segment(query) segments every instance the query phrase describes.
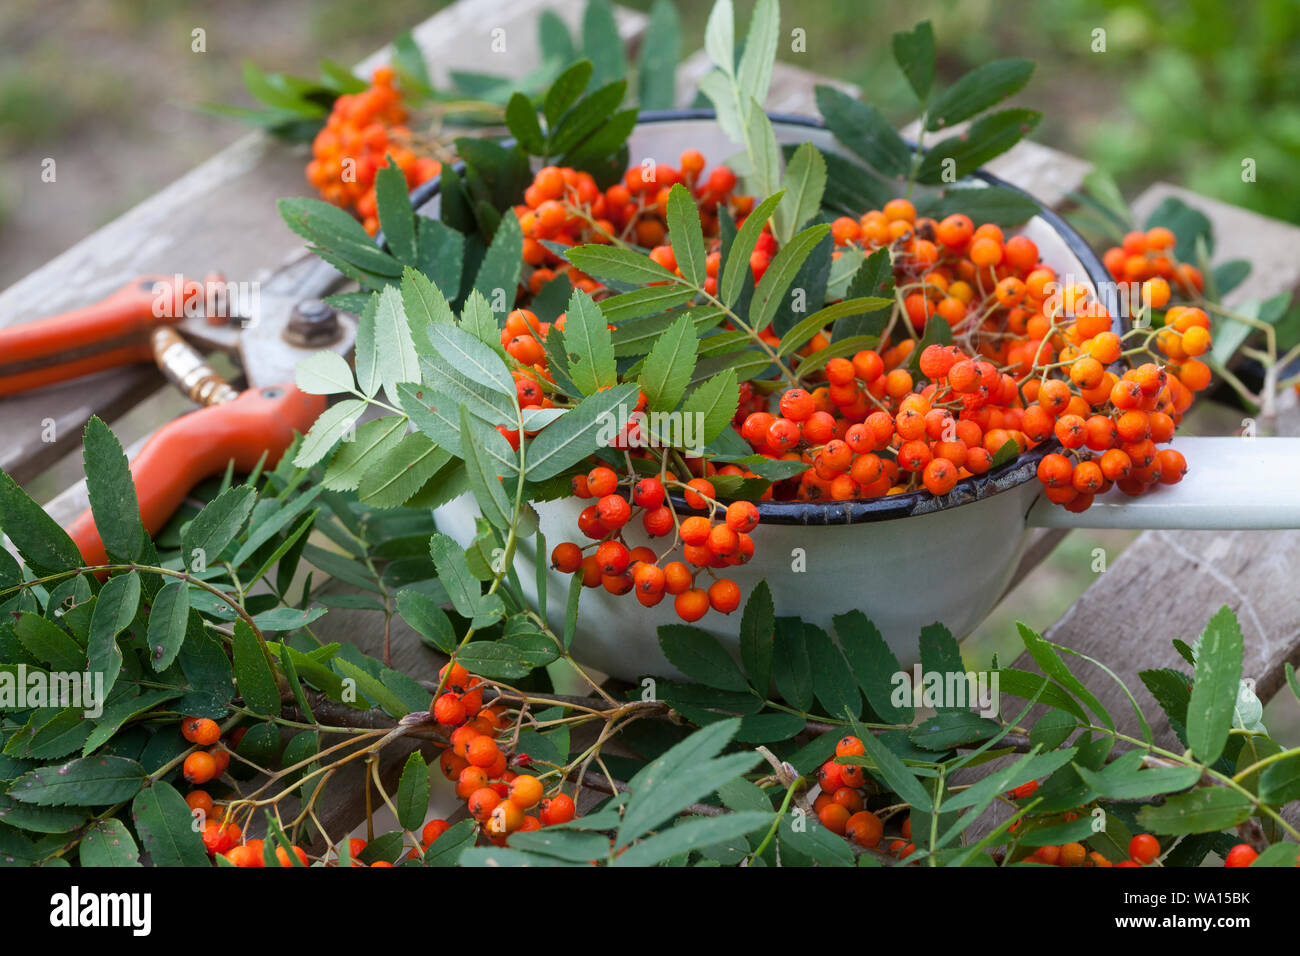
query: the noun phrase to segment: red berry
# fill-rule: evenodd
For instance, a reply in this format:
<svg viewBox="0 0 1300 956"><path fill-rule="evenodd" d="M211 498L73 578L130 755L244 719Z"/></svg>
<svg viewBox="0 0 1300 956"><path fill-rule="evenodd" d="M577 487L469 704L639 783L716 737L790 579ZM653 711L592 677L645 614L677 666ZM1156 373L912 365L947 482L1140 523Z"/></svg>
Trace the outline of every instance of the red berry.
<svg viewBox="0 0 1300 956"><path fill-rule="evenodd" d="M434 715L440 724L451 726L459 725L464 722L467 716L466 709L459 696L453 693L443 693L434 703Z"/></svg>
<svg viewBox="0 0 1300 956"><path fill-rule="evenodd" d="M598 498L613 494L617 487L618 481L617 474L611 469L605 466L598 466L590 471L587 476L587 486L591 495Z"/></svg>
<svg viewBox="0 0 1300 956"><path fill-rule="evenodd" d="M626 524L631 514L630 507L626 499L617 494L607 494L599 499L596 508L600 523L610 530L616 530Z"/></svg>
<svg viewBox="0 0 1300 956"><path fill-rule="evenodd" d="M573 819L576 813L576 808L571 797L563 793L558 793L552 797L543 799L540 806L539 815L541 821L546 827L568 822Z"/></svg>
<svg viewBox="0 0 1300 956"><path fill-rule="evenodd" d="M655 509L664 504L666 496L665 488L657 478L645 478L637 482L633 489L633 501L640 507L648 509Z"/></svg>
<svg viewBox="0 0 1300 956"><path fill-rule="evenodd" d="M552 567L564 573L574 573L581 567L582 557L582 550L577 544L570 542L564 542L557 545L553 550L551 558Z"/></svg>
<svg viewBox="0 0 1300 956"><path fill-rule="evenodd" d="M1160 845L1158 840L1150 834L1141 833L1132 837L1129 846L1129 854L1132 860L1140 864L1151 864L1160 854Z"/></svg>
<svg viewBox="0 0 1300 956"><path fill-rule="evenodd" d="M1229 851L1225 859L1225 867L1250 867L1259 855L1250 845L1242 843L1235 846Z"/></svg>
<svg viewBox="0 0 1300 956"><path fill-rule="evenodd" d="M597 548L596 555L597 562L603 574L610 575L621 575L628 567L630 558L627 547L619 541L605 541Z"/></svg>

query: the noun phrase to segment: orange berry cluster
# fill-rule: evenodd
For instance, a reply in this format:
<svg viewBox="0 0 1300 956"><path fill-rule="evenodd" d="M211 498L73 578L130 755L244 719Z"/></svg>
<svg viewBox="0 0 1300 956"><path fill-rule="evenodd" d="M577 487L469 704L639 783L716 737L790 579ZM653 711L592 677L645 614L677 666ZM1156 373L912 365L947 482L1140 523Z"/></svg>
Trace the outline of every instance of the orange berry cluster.
<svg viewBox="0 0 1300 956"><path fill-rule="evenodd" d="M820 766L817 775L820 792L813 802L813 809L822 825L835 834L846 837L858 845L869 849L879 847L884 836L884 822L873 812L865 808L867 777L862 766L838 763L832 757ZM911 826L909 817L903 820L900 838L891 839L885 851L901 860L909 856L916 849L911 842ZM859 737L848 735L837 741L835 757L860 756L865 754L865 748Z"/></svg>
<svg viewBox="0 0 1300 956"><path fill-rule="evenodd" d="M212 719L188 717L181 722L181 733L185 740L198 746L212 748L208 750L196 750L188 755L183 764L182 771L185 781L195 785L201 785L219 777L224 773L230 762L230 751L224 746L214 746L219 743L221 735L219 726Z"/></svg>
<svg viewBox="0 0 1300 956"><path fill-rule="evenodd" d="M482 681L454 662L445 666L439 675L445 690L433 703L433 714L440 724L455 728L450 735L450 745L441 755L440 768L445 777L455 783L457 796L465 800L470 814L493 843L504 847L510 832L536 830L546 826L567 822L575 817L576 809L573 799L560 791L546 797L543 783L536 777L509 769L507 756L498 742L503 709L482 707ZM425 850L446 828L445 822L435 820L426 826L423 836Z"/></svg>
<svg viewBox="0 0 1300 956"><path fill-rule="evenodd" d="M263 840L257 839L244 841L241 827L233 822L212 820L216 804L206 790L196 787L184 797L193 814L205 821L201 835L204 846L210 856L223 855L228 862L241 867L264 867ZM187 755L182 768L183 777L188 783L200 785L220 777L230 764L230 753L226 746L217 746L221 738L220 726L209 718L186 717L181 723L181 733L186 741L211 750L197 750ZM245 732L245 728L235 728L227 737L228 746L237 747ZM291 866L291 861L285 848L277 847L276 856L281 866ZM291 849L304 866L309 865L305 851L296 846Z"/></svg>
<svg viewBox="0 0 1300 956"><path fill-rule="evenodd" d="M896 200L856 221L846 216L832 224L837 243L894 247L896 278L908 319L922 333L931 321L947 322L957 345L927 345L915 366L929 383L919 389L905 364L915 350L915 339L827 362L824 386L787 389L779 398L779 414L759 410L746 415L739 431L759 454L810 465L799 477L770 488L772 497L814 501L866 499L923 488L935 495L948 494L960 479L988 472L995 455L1011 441L1018 455L1055 437L1068 454L1048 454L1038 472L1052 501L1081 512L1115 483L1125 494L1137 494L1157 483L1175 484L1187 470L1181 453L1154 447L1168 441L1196 391L1209 386L1209 368L1195 357L1210 348L1209 320L1201 308L1173 307L1160 330L1134 329L1123 338L1111 330L1111 318L1084 285L1061 286L1052 269L1039 263L1036 245L1021 235L1004 240L997 226L976 227L960 213L938 222L917 219L907 200ZM1137 352L1158 358L1150 343L1172 361L1164 367L1151 361L1118 375L1106 367ZM1128 337L1143 340L1126 350Z"/></svg>
<svg viewBox="0 0 1300 956"><path fill-rule="evenodd" d="M581 574L585 587L601 587L615 596L633 592L641 605L652 608L671 594L676 614L687 623L697 621L711 609L728 615L740 606L740 589L732 579L714 576L714 570L747 563L754 554L754 541L750 534L759 524L759 511L751 501L736 501L727 506L718 501L713 483L701 476L682 483L669 471L662 478L642 477L631 484L630 500L620 489L618 473L603 464L572 480L573 493L580 499L596 500L579 514L577 528L589 541L590 554L575 542L561 542L552 550L551 565L562 573ZM661 556L645 545L628 549L622 531L637 514L644 532L652 538L676 534L674 544ZM679 518L668 495L669 486L680 490L688 508L709 513ZM680 542L683 560L663 561ZM702 570L715 579L705 588L696 585Z"/></svg>
<svg viewBox="0 0 1300 956"><path fill-rule="evenodd" d="M1129 859L1115 863L1096 850L1089 852L1082 843L1071 842L1060 845L1046 845L1038 847L1032 854L1025 858L1025 862L1063 867L1128 868L1145 866L1153 863L1160 854L1160 843L1152 834L1141 833L1132 837L1129 846ZM1066 816L1073 818L1073 814Z"/></svg>
<svg viewBox="0 0 1300 956"><path fill-rule="evenodd" d="M726 165L714 167L706 178L702 174L706 164L703 154L689 149L681 154L678 169L663 163L652 166L634 166L621 181L602 192L589 173L549 165L539 170L525 191L523 203L514 207L524 236L523 260L531 268L524 282L533 295L559 274L567 274L574 287L591 293L601 286L543 245L543 240L569 246L620 240L651 249L651 258L671 271L677 269L671 247L667 245L666 204L671 186L680 183L693 190L700 212L705 238L716 240L719 235L718 208L727 207L735 217L746 215L753 206L753 197L732 195L738 178ZM715 251L709 258L705 290L714 293L720 254ZM774 243L766 247L769 259Z"/></svg>
<svg viewBox="0 0 1300 956"><path fill-rule="evenodd" d="M227 837L228 847L219 851L231 864L240 867L257 868L265 866L263 839L252 839L238 844L239 834L239 827L233 824L225 824L224 829L234 832L233 839ZM280 867L285 868L300 865L305 867L310 865L309 857L301 847L292 846L287 849L278 845L275 849L275 857ZM208 827L218 827L217 823L209 823ZM296 863L289 854L298 859ZM207 844L207 829L204 837Z"/></svg>
<svg viewBox="0 0 1300 956"><path fill-rule="evenodd" d="M402 103L402 94L394 85L395 73L390 67L375 69L371 86L359 93L337 97L325 125L317 134L312 145L313 158L306 167L306 177L328 202L353 211L360 217L367 232L374 235L379 229L374 181L377 172L388 165L389 154L404 175L409 190L441 173L441 164L430 156L419 155L418 146L407 126L408 114Z"/></svg>
<svg viewBox="0 0 1300 956"><path fill-rule="evenodd" d="M834 256L888 249L902 313L901 333L891 324L879 347L831 359L821 368L799 376L799 362L831 343L824 329L788 360L803 383L775 396L745 381L733 424L758 454L807 466L797 476L772 483L763 499L818 501L860 500L917 490L946 495L964 478L987 473L995 463L1054 440L1060 444L1038 469L1049 499L1079 512L1114 485L1127 495L1180 480L1187 467L1181 453L1155 446L1168 442L1196 392L1209 386L1209 368L1197 358L1210 347L1209 319L1198 307L1172 306L1158 329L1145 322L1121 336L1087 284L1065 280L1041 261L1036 243L958 213L937 220L921 217L907 199L895 199L858 217L833 221ZM752 557L758 513L752 503L720 503L710 478L718 474L758 477L745 467L685 459L691 474L680 480L661 461L658 479L599 466L573 480L574 495L595 502L582 510L576 525L590 543L561 542L551 554L552 566L616 595L634 592L642 605L655 606L671 594L677 615L687 622L740 606L740 590L726 577L697 587L698 574L745 563ZM540 169L515 212L525 233L526 289L534 295L562 271L578 289L599 294L601 286L548 250L543 240L568 245L617 239L650 247L650 257L669 271L677 268L664 221L668 189L680 181L694 192L710 249L706 280L716 288L719 205L726 203L743 222L753 198L733 196L736 176L724 166L703 177L704 157L688 149L679 166L633 167L622 182L601 192L588 174L557 167ZM548 324L522 307L510 313L500 339L511 360L521 408L553 407L545 343L552 326L564 330L565 315ZM1173 265L1174 238L1166 229L1127 239L1128 252L1154 263L1143 287L1145 309L1165 308L1172 292L1162 271L1193 288L1198 275ZM622 529L637 515L650 537L673 535L673 545L663 554L624 543ZM749 263L760 279L778 244L765 225ZM952 345L931 344L915 355L932 322L943 322ZM667 496L671 488L702 514L680 519ZM1140 355L1151 359L1121 374L1108 367ZM629 437L614 444L641 458L653 457ZM502 425L498 430L517 448L521 436ZM780 338L769 328L759 335L774 348ZM665 561L680 544L683 561Z"/></svg>
<svg viewBox="0 0 1300 956"><path fill-rule="evenodd" d="M1204 279L1200 270L1189 264L1176 262L1172 255L1176 242L1175 234L1166 227L1155 227L1145 232L1133 231L1124 236L1121 245L1109 248L1103 255L1103 263L1114 278L1121 281L1142 282L1142 299L1155 308L1162 308L1169 299L1171 293L1170 280L1174 281L1186 294L1203 292Z"/></svg>

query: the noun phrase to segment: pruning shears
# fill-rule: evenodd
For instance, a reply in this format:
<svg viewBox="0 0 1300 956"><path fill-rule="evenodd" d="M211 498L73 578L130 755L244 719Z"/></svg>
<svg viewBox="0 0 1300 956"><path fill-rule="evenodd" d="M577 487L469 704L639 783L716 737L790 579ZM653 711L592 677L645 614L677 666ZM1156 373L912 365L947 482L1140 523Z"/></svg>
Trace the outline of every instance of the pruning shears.
<svg viewBox="0 0 1300 956"><path fill-rule="evenodd" d="M344 277L312 256L304 256L283 267L265 282L232 284L213 274L200 281L179 276L139 276L96 304L0 330L0 410L4 397L127 364L155 362L164 375L201 406L156 430L130 464L144 525L150 536L158 533L195 484L233 464L237 470L251 471L264 456L272 467L292 442L296 432L305 433L326 406L326 397L303 393L293 383L295 366L300 359L325 348L346 356L355 344L356 320L321 301ZM67 528L87 564L103 564L107 557L92 515L87 510ZM240 363L247 388L240 392L213 368L198 349L228 353Z"/></svg>

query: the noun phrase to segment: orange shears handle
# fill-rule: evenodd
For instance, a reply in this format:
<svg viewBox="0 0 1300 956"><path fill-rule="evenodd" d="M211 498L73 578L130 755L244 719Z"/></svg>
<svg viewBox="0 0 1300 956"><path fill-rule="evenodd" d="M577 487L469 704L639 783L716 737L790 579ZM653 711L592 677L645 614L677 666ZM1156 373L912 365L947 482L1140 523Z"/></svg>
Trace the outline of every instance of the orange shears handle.
<svg viewBox="0 0 1300 956"><path fill-rule="evenodd" d="M193 487L204 479L223 472L231 460L238 471L251 472L263 454L267 455L266 467L273 467L293 440L295 431L305 433L325 408L325 397L303 393L291 384L249 389L231 402L201 408L180 417L155 432L130 464L144 526L151 536L158 534ZM107 556L91 512L87 509L67 530L89 566L107 563Z"/></svg>
<svg viewBox="0 0 1300 956"><path fill-rule="evenodd" d="M154 361L148 334L159 325L173 323L185 316L187 297L203 291L203 283L178 276L139 276L98 303L42 319L0 328L0 398L121 365Z"/></svg>

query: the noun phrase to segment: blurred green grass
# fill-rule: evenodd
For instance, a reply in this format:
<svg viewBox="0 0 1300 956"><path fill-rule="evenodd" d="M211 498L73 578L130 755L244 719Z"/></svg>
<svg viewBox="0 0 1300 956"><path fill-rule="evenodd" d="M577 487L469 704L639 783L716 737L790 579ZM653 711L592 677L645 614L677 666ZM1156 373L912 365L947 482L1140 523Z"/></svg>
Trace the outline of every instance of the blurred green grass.
<svg viewBox="0 0 1300 956"><path fill-rule="evenodd" d="M783 3L781 60L858 84L866 97L899 124L916 117L916 104L889 54L890 35L928 17L937 35L939 83L950 83L968 69L995 57L1023 56L1038 62L1034 77L1014 102L1046 114L1033 138L1090 160L1115 175L1129 197L1156 179L1170 180L1200 193L1300 224L1300 180L1292 174L1300 159L1300 4L1293 0L1256 0L1235 4L1214 0L924 0L905 4L874 0L853 3L813 2ZM710 3L679 4L688 33L687 51L699 48ZM806 31L806 53L791 52L790 36L795 27ZM1242 161L1248 157L1257 163L1257 182L1242 182ZM1104 31L1105 52L1092 50L1097 30ZM652 0L625 0L627 6L647 10Z"/></svg>

